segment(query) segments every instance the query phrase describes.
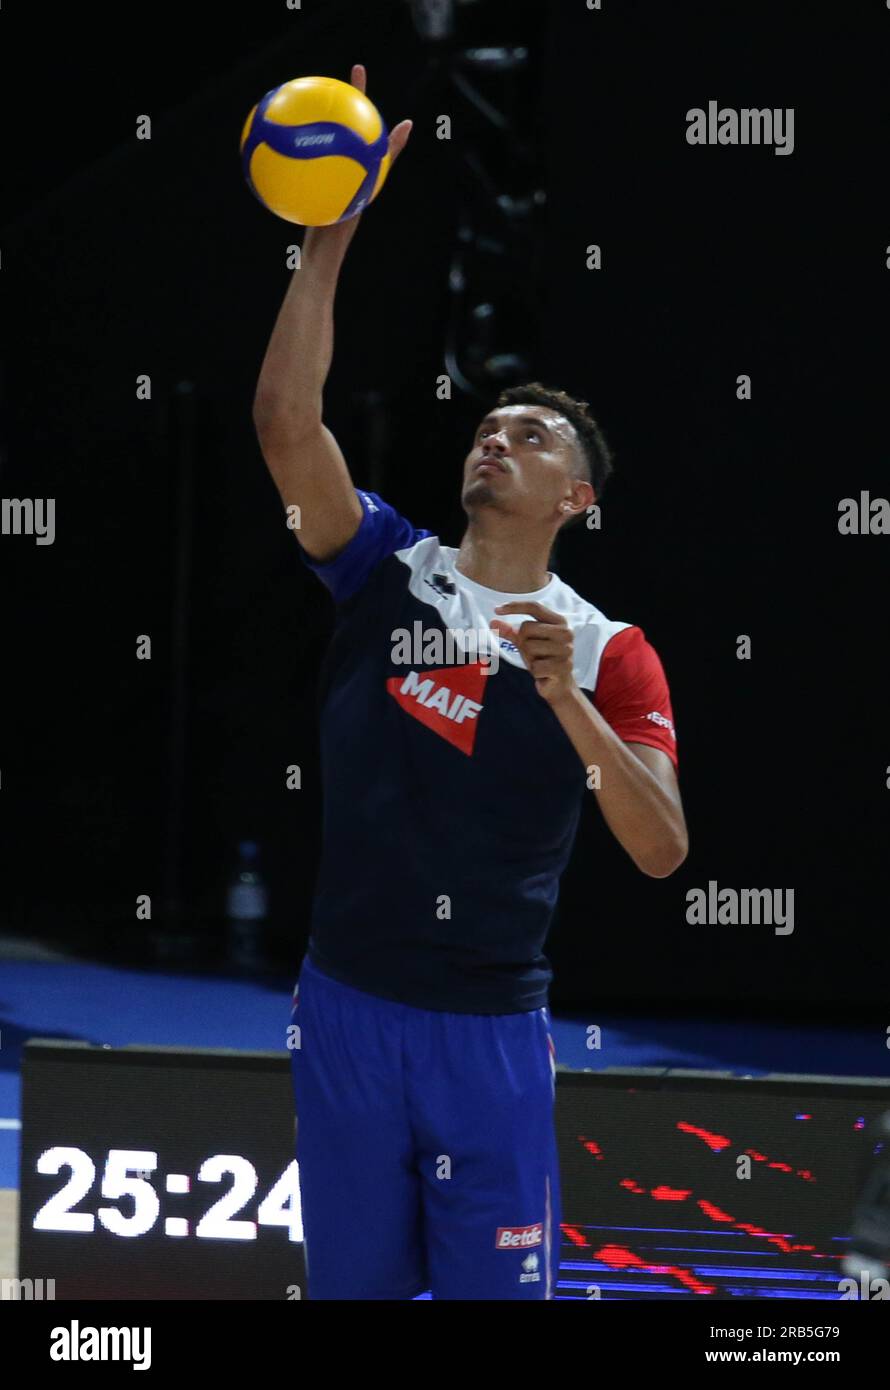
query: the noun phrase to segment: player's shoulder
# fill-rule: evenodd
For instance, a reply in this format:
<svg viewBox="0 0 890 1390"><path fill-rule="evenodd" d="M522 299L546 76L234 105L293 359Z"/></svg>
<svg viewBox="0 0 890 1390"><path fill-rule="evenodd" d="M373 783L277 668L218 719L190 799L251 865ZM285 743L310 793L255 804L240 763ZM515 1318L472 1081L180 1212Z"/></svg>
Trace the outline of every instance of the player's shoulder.
<svg viewBox="0 0 890 1390"><path fill-rule="evenodd" d="M416 534L409 542L395 551L395 557L409 570L412 590L419 584L431 582L444 593L454 593L454 563L457 553L456 548L444 544L437 533L424 530Z"/></svg>

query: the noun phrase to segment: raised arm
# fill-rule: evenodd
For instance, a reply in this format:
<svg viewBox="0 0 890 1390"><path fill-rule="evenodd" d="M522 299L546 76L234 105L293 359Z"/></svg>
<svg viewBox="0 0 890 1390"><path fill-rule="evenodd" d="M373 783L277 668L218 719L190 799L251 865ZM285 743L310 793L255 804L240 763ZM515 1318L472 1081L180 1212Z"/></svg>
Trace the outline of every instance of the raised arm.
<svg viewBox="0 0 890 1390"><path fill-rule="evenodd" d="M362 514L342 451L322 420L322 395L333 354L333 301L342 260L358 219L332 227L306 229L300 269L294 270L263 361L254 400L253 419L261 449L285 507L298 505L300 521L298 539L312 559L327 560L344 547L357 530Z"/></svg>
<svg viewBox="0 0 890 1390"><path fill-rule="evenodd" d="M285 506L299 506L299 541L313 559L326 561L342 550L358 529L362 514L345 459L331 431L323 424L323 390L333 356L333 303L343 259L360 219L356 217L330 227L307 228L303 243L300 269L294 270L264 358L254 398L253 418L263 455ZM389 146L392 160L402 150L410 132L411 122L403 121L391 132ZM358 64L352 70L351 82L365 91L365 70Z"/></svg>

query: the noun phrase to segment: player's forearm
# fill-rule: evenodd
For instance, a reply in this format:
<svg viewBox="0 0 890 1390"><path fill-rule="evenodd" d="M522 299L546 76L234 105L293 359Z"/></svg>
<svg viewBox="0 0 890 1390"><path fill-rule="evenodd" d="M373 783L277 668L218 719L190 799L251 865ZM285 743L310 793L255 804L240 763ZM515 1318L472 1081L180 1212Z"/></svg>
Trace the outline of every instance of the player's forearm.
<svg viewBox="0 0 890 1390"><path fill-rule="evenodd" d="M650 771L615 733L586 696L578 689L550 705L586 769L599 768L598 786L593 788L606 822L613 833L641 871L653 877L665 877L674 871L687 855L687 835L682 809Z"/></svg>
<svg viewBox="0 0 890 1390"><path fill-rule="evenodd" d="M285 420L295 427L314 424L321 420L323 390L333 356L333 305L342 262L355 227L344 224L335 228L307 228L302 249L300 268L294 270L271 336L259 376L254 401L254 419L259 427Z"/></svg>

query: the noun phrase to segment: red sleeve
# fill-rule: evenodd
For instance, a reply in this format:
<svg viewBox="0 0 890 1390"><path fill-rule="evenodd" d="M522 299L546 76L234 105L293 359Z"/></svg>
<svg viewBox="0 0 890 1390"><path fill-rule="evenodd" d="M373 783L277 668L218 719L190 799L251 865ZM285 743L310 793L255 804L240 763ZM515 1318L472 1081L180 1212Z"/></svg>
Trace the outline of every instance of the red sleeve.
<svg viewBox="0 0 890 1390"><path fill-rule="evenodd" d="M608 641L602 655L592 703L622 740L643 743L665 751L677 769L678 761L675 734L669 688L660 659L640 628L630 627L620 631Z"/></svg>

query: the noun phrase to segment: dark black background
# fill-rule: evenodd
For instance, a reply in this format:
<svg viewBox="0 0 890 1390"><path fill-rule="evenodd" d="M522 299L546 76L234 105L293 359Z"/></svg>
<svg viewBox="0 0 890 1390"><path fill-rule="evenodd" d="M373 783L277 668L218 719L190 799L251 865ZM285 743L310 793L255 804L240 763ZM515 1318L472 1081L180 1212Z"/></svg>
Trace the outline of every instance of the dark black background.
<svg viewBox="0 0 890 1390"><path fill-rule="evenodd" d="M589 806L548 948L556 970L553 1003L699 1004L878 1018L887 997L887 536L840 537L837 502L864 489L890 496L885 439L890 11L880 5L613 3L600 12L563 0L547 6L482 3L460 9L461 35L478 42L527 41L533 61L520 95L544 174L549 203L528 255L528 277L546 286L526 331L541 378L589 399L617 454L601 532L574 531L560 543L559 574L611 617L640 624L663 658L674 700L691 854L670 880L643 879ZM336 354L326 408L356 477L454 545L460 540L459 471L478 404L435 401L447 312L447 272L464 180L454 148L435 139L435 117L454 108L440 64L419 39L403 2L306 4L299 13L265 1L184 16L174 5L32 14L3 9L2 427L2 496L56 497L56 544L4 536L3 921L8 928L139 959L148 936L134 914L138 892L162 901L173 653L171 614L183 380L191 381L196 473L188 657L188 760L184 878L187 912L213 957L235 842L250 835L262 842L278 959L297 972L320 834L314 680L333 614L327 595L302 568L253 436L249 409L261 357L288 279L283 254L299 233L262 210L242 181L236 147L246 111L272 85L313 70L347 78L353 60L368 64L371 94L389 123L412 116L413 142L352 244L338 297ZM795 107L795 151L687 145L686 110L712 99L729 106ZM795 889L795 928L687 926L685 893L713 879L722 887ZM389 411L383 475L372 472L361 399L376 391ZM283 767L302 766L303 792L285 791ZM136 402L135 377L152 375L153 401ZM139 633L152 634L153 660L135 661ZM136 118L153 115L153 140L135 140ZM736 376L752 375L753 400L736 400ZM603 270L585 269L590 243L603 246ZM738 635L751 635L753 659L736 660ZM505 149L504 183L517 172Z"/></svg>

